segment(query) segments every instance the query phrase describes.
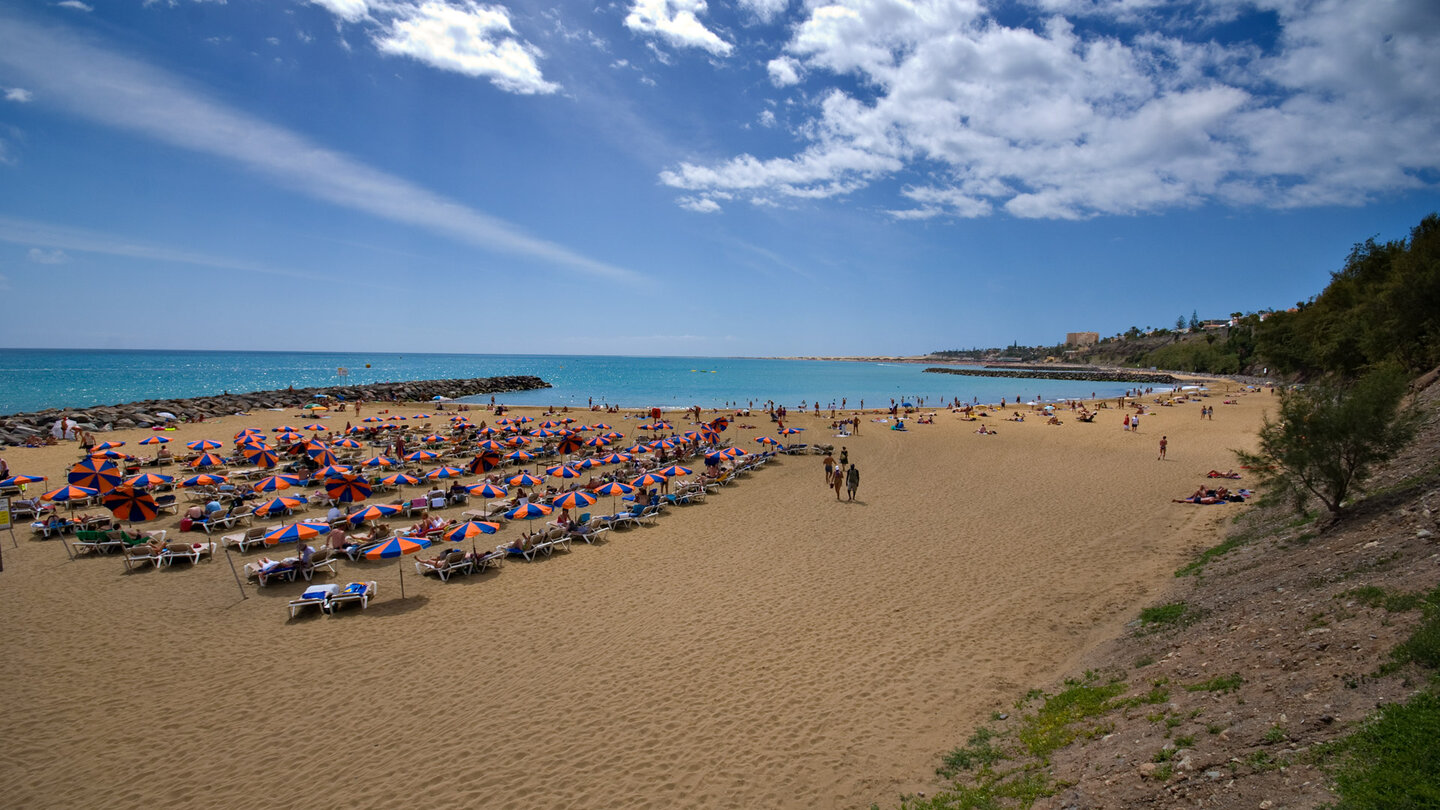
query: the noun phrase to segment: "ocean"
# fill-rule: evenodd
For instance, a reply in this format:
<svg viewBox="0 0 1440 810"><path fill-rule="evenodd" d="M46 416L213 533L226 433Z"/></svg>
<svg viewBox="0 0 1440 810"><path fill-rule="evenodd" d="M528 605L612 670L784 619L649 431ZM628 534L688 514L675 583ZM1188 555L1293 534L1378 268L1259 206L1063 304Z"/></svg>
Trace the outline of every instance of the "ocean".
<svg viewBox="0 0 1440 810"><path fill-rule="evenodd" d="M110 405L155 398L175 398L272 389L411 380L533 374L552 384L551 389L499 395L499 402L517 405L583 406L589 403L668 408L773 402L792 408L813 402L888 407L892 400L939 404L955 399L984 402L1038 398L1048 401L1091 396L1119 396L1130 385L1065 379L1033 380L982 378L922 373L922 364L738 358L193 351L0 349L0 414L56 408Z"/></svg>

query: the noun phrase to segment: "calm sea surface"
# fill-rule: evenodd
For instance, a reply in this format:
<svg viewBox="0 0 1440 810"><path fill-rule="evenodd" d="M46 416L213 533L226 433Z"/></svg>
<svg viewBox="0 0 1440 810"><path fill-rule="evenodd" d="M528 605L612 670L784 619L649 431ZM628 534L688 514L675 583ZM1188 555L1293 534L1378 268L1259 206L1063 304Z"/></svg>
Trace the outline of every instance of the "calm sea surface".
<svg viewBox="0 0 1440 810"><path fill-rule="evenodd" d="M0 413L16 413L54 407L73 407L284 388L411 380L535 374L553 385L551 389L503 394L498 401L520 405L582 405L589 402L674 408L772 401L795 409L803 402L839 405L843 397L852 408L862 399L868 408L924 398L935 406L954 397L996 403L1002 398L1054 399L1119 395L1128 385L1072 380L1018 380L923 374L919 364L726 358L345 353L0 349Z"/></svg>

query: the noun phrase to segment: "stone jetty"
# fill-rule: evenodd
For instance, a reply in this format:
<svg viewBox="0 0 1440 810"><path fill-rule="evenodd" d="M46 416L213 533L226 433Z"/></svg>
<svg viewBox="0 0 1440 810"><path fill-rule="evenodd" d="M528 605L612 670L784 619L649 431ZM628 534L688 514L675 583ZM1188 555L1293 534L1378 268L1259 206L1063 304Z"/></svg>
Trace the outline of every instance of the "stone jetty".
<svg viewBox="0 0 1440 810"><path fill-rule="evenodd" d="M62 417L68 417L88 431L105 431L162 424L170 419L189 421L261 409L296 407L316 401L318 394L347 400L427 402L438 396L450 398L547 388L551 385L540 378L528 375L465 379L429 380L299 388L176 399L161 399L106 406L46 410L0 417L0 444L12 445L23 444L31 436L48 435L53 424Z"/></svg>
<svg viewBox="0 0 1440 810"><path fill-rule="evenodd" d="M1100 370L1090 371L1063 372L1039 370L1001 369L988 368L984 369L964 369L937 367L923 369L924 372L952 374L964 376L1027 379L1071 379L1091 381L1132 383L1141 385L1170 384L1177 382L1177 378L1167 373L1113 370L1107 371Z"/></svg>

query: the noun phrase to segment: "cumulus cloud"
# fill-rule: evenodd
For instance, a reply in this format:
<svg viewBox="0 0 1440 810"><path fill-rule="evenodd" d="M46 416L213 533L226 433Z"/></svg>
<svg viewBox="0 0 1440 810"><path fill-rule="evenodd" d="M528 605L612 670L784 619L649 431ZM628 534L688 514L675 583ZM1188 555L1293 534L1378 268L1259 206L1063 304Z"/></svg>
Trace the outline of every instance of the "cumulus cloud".
<svg viewBox="0 0 1440 810"><path fill-rule="evenodd" d="M716 192L738 192L760 199L843 196L883 178L925 178L904 186L892 214L900 218L975 217L1002 211L1016 217L1071 218L1149 212L1210 203L1283 207L1361 203L1385 193L1431 185L1440 165L1440 86L1429 78L1440 74L1440 7L1428 0L1395 0L1372 4L1312 3L1299 0L1207 0L1201 25L1150 0L1032 0L1033 23L1004 25L978 0L934 0L905 4L885 0L810 2L780 54L766 65L773 85L821 87L792 154L687 161L661 172L660 181L686 193L682 200L717 199ZM1217 40L1208 22L1243 18L1249 31L1278 20L1275 38Z"/></svg>
<svg viewBox="0 0 1440 810"><path fill-rule="evenodd" d="M418 5L403 7L391 18L387 29L374 40L381 52L411 57L440 69L488 79L499 88L519 94L543 94L557 91L559 86L544 79L536 59L542 55L538 48L515 38L508 10L498 6L483 6L468 1L459 6L432 0Z"/></svg>
<svg viewBox="0 0 1440 810"><path fill-rule="evenodd" d="M733 50L734 46L707 28L698 18L709 9L705 0L633 0L625 21L626 27L640 34L658 36L673 47L681 48L692 47L699 48L717 56L728 56Z"/></svg>
<svg viewBox="0 0 1440 810"><path fill-rule="evenodd" d="M4 90L4 96L5 100L14 102L23 103L33 100L33 94L28 90L21 88L8 88Z"/></svg>
<svg viewBox="0 0 1440 810"><path fill-rule="evenodd" d="M769 22L786 10L789 4L789 0L740 0L739 6L754 14L761 22Z"/></svg>
<svg viewBox="0 0 1440 810"><path fill-rule="evenodd" d="M483 4L468 0L453 3L442 0L310 0L335 15L343 24L359 24L367 31L379 52L412 58L438 69L489 80L497 88L517 94L548 94L558 92L559 85L545 79L539 63L544 53L517 34L508 11L504 6Z"/></svg>
<svg viewBox="0 0 1440 810"><path fill-rule="evenodd" d="M64 263L69 260L69 256L62 250L57 249L51 250L46 250L39 248L31 248L27 253L27 259L33 263L49 265L56 265Z"/></svg>

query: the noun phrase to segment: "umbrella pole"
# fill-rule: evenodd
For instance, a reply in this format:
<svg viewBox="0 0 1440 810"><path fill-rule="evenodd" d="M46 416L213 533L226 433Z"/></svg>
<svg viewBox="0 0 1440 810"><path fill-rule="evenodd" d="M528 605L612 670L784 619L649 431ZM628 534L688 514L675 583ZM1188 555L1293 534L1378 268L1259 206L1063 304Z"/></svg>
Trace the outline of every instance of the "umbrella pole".
<svg viewBox="0 0 1440 810"><path fill-rule="evenodd" d="M403 562L397 562L397 566L399 573L399 577L402 600L406 598L405 596L403 580Z"/></svg>
<svg viewBox="0 0 1440 810"><path fill-rule="evenodd" d="M226 557L236 581L242 596L242 600L248 599L248 595L246 594L242 583L235 568L228 546L225 546L225 553Z"/></svg>

